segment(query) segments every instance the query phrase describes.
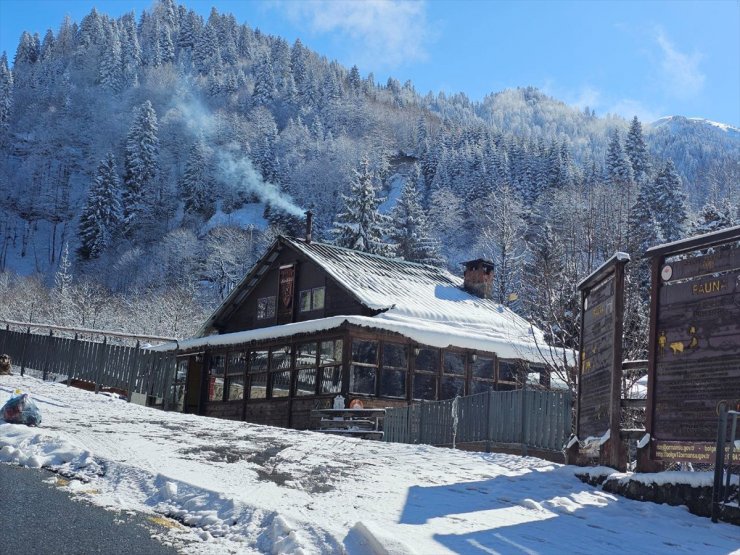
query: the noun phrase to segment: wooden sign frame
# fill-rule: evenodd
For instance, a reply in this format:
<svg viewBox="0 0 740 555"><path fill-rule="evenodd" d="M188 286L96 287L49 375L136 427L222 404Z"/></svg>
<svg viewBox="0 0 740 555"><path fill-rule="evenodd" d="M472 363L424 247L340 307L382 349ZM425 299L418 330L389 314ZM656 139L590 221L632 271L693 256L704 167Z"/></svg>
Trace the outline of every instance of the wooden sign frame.
<svg viewBox="0 0 740 555"><path fill-rule="evenodd" d="M646 427L649 441L642 441L638 447L637 470L643 472L658 471L668 462L713 463L716 438L716 427L709 406L722 401L740 403L740 341L733 340L738 329L729 324L740 310L740 225L724 230L648 249L646 255L651 258L651 290ZM709 341L709 330L718 325L725 326L721 333L729 334L730 340ZM677 326L683 326L685 337L676 335Z"/></svg>
<svg viewBox="0 0 740 555"><path fill-rule="evenodd" d="M578 381L576 412L576 438L582 441L588 437L606 437L608 431L608 440L600 442L599 463L622 469L626 463L625 454L620 437L621 385L622 377L622 343L624 303L624 287L625 267L631 258L626 253L618 252L577 285L581 295L581 304ZM577 442L572 442L569 461L578 462Z"/></svg>

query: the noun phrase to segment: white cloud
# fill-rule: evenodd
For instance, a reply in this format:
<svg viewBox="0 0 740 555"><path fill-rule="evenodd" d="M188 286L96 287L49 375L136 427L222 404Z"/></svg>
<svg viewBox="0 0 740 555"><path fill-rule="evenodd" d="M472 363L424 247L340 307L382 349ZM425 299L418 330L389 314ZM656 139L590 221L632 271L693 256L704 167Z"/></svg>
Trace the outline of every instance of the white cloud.
<svg viewBox="0 0 740 555"><path fill-rule="evenodd" d="M361 64L375 67L394 68L407 62L424 61L427 56L425 46L430 37L426 14L426 3L421 1L377 0L306 0L299 2L278 2L274 4L282 9L296 25L307 25L309 31L323 34L336 33L342 38L349 39L353 44L353 57Z"/></svg>
<svg viewBox="0 0 740 555"><path fill-rule="evenodd" d="M662 57L661 62L661 70L670 94L680 98L692 98L701 92L704 86L705 76L700 70L699 65L702 57L700 53L687 54L678 50L662 29L658 28L656 40L661 50Z"/></svg>

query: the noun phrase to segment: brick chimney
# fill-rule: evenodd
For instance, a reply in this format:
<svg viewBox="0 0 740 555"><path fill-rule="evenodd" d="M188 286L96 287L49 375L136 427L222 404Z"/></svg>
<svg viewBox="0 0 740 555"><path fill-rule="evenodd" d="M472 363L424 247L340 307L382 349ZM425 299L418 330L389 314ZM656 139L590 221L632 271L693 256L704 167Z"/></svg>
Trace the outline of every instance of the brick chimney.
<svg viewBox="0 0 740 555"><path fill-rule="evenodd" d="M463 288L468 292L479 297L486 299L493 299L493 293L494 263L483 259L476 259L462 263L464 268L464 281Z"/></svg>

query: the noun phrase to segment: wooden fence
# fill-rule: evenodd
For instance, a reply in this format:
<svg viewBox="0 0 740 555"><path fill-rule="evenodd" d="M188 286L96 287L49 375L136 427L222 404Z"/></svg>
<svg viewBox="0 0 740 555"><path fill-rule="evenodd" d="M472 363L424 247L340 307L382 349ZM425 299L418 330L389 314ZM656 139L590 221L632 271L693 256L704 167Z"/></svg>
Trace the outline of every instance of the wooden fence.
<svg viewBox="0 0 740 555"><path fill-rule="evenodd" d="M134 347L109 343L105 337L102 342L81 339L78 335L69 337L32 333L30 327L23 331L14 331L7 327L0 330L0 352L10 356L14 365L20 368L22 374L30 370L44 379L65 380L69 385L74 381L86 382L97 392L102 388L112 388L126 392L130 401L134 393L146 396L148 404L162 404L164 408L170 408L175 399L174 384L176 368L175 358L171 353L155 351L138 346Z"/></svg>
<svg viewBox="0 0 740 555"><path fill-rule="evenodd" d="M427 444L434 445L451 445L455 443L486 442L489 449L492 443L513 444L545 450L562 451L571 433L572 400L570 391L517 390L513 391L493 391L444 401L426 402L401 408L386 409L384 428L384 440L390 442Z"/></svg>

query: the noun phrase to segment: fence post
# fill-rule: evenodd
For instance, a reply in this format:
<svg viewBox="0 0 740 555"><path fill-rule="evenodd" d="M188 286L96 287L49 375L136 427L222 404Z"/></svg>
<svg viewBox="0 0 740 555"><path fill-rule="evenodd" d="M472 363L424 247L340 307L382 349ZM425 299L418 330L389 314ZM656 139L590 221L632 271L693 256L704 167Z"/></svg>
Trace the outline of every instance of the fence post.
<svg viewBox="0 0 740 555"><path fill-rule="evenodd" d="M45 358L43 366L42 376L42 380L46 381L48 377L50 365L52 364L53 354L53 331L54 330L50 329L49 334L47 341L48 347L44 350Z"/></svg>
<svg viewBox="0 0 740 555"><path fill-rule="evenodd" d="M2 346L0 349L0 354L4 353L5 351L9 329L9 324L6 324L6 328L2 334Z"/></svg>
<svg viewBox="0 0 740 555"><path fill-rule="evenodd" d="M67 385L70 386L74 375L74 369L76 365L79 343L79 338L78 333L75 333L74 340L71 351L71 358L68 373Z"/></svg>
<svg viewBox="0 0 740 555"><path fill-rule="evenodd" d="M521 395L521 435L520 440L521 442L522 456L527 456L527 411L527 389L520 389Z"/></svg>
<svg viewBox="0 0 740 555"><path fill-rule="evenodd" d="M723 401L718 405L719 418L715 458L715 470L712 497L711 521L717 524L720 513L720 505L722 497L721 489L723 484L724 462L724 450L726 438L727 418L727 403Z"/></svg>
<svg viewBox="0 0 740 555"><path fill-rule="evenodd" d="M95 389L95 394L99 393L100 389L100 382L102 381L104 372L104 367L106 360L105 351L107 344L107 337L104 337L104 340L99 349L98 355L96 363L97 369L96 368Z"/></svg>
<svg viewBox="0 0 740 555"><path fill-rule="evenodd" d="M141 341L137 340L136 345L136 350L133 357L131 357L129 365L128 388L128 402L131 402L133 390L135 386L135 381L138 375L138 371L141 352L140 351L140 342Z"/></svg>
<svg viewBox="0 0 740 555"><path fill-rule="evenodd" d="M492 436L491 431L493 416L493 390L489 387L487 396L486 413L486 452L489 453L491 452L492 444Z"/></svg>
<svg viewBox="0 0 740 555"><path fill-rule="evenodd" d="M24 341L22 352L21 363L21 371L20 369L21 376L24 376L25 372L26 356L28 343L30 340L31 329L28 325L26 335Z"/></svg>

